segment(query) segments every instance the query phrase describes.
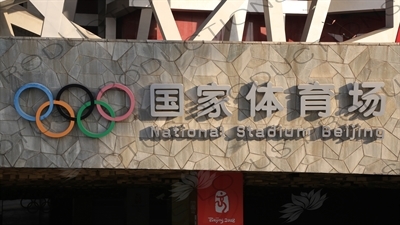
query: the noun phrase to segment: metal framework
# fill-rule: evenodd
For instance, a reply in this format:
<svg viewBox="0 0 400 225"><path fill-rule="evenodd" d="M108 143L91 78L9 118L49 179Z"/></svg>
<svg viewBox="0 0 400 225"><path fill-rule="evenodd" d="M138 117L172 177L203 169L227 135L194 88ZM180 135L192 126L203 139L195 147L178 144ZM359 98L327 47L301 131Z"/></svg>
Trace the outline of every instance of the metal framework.
<svg viewBox="0 0 400 225"><path fill-rule="evenodd" d="M211 0L113 0L98 1L104 5L105 10L98 14L84 14L76 13L76 9L78 0L0 0L0 36L14 36L12 24L42 37L55 37L76 38L97 39L102 38L85 30L81 26L89 24L93 26L105 26L104 32L100 32L102 37L112 39L116 38L116 18L139 9L141 12L137 40L146 40L150 29L152 14L156 18L164 40L182 40L172 10L201 11L208 11L212 12L189 39L199 41L211 41L225 27L229 26L224 36L224 40L233 41L242 41L247 12L264 14L267 34L267 41L280 42L286 42L285 23L285 14L307 14L307 20L301 36L301 42L319 42L328 12L342 12L363 11L386 10L386 27L366 34L359 35L345 42L394 42L397 34L400 22L400 0L354 0L350 1L338 0ZM25 7L21 6L23 2Z"/></svg>

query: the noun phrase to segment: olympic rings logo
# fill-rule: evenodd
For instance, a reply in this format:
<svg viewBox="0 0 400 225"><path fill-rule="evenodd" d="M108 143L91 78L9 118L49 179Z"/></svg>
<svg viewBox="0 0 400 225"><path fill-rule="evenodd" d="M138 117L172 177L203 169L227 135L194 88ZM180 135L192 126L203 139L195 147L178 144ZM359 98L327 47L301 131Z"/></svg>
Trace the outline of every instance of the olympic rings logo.
<svg viewBox="0 0 400 225"><path fill-rule="evenodd" d="M75 123L76 122L80 130L86 135L92 138L100 138L105 136L111 132L114 127L116 122L124 120L130 116L134 109L135 103L135 99L131 90L125 85L118 83L109 84L101 88L95 99L92 93L85 86L78 84L70 84L61 88L54 101L51 91L45 86L39 83L28 83L19 88L14 97L14 105L19 115L29 121L35 121L39 130L48 137L56 138L60 138L65 136L72 131ZM35 88L44 92L47 96L49 100L42 104L38 109L35 116L29 115L21 109L19 102L20 95L25 89ZM130 106L127 112L123 115L117 116L111 106L105 102L100 100L105 92L112 88L116 88L125 92L130 99ZM65 102L60 100L63 92L70 88L79 88L85 91L91 100L82 105L78 111L75 118L75 113L71 106ZM100 115L111 122L108 128L104 131L100 133L94 133L86 129L82 123L82 120L88 117L94 109L95 104ZM70 121L69 126L63 131L58 133L52 132L46 129L41 121L49 116L53 109L54 105L55 105L58 112L65 118ZM47 107L48 107L47 111L42 115L42 111ZM108 112L108 114L101 108L104 107ZM66 109L67 113L62 108ZM84 113L87 108L88 110Z"/></svg>

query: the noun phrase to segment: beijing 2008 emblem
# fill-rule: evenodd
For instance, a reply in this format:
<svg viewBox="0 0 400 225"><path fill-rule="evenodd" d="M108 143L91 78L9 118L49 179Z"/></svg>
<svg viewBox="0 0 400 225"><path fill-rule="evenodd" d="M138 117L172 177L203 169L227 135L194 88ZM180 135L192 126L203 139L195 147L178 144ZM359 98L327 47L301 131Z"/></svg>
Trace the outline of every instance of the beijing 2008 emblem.
<svg viewBox="0 0 400 225"><path fill-rule="evenodd" d="M118 83L109 84L101 88L95 99L92 93L85 86L78 84L70 84L61 88L54 100L50 90L42 84L38 83L28 83L18 89L14 97L14 104L16 110L20 116L29 121L36 122L38 129L44 134L49 137L56 138L64 137L70 133L76 121L80 130L86 135L92 138L100 138L110 133L114 127L116 122L124 120L130 116L134 109L135 103L135 99L131 90L125 85ZM20 96L23 91L30 88L35 88L43 91L47 96L49 100L42 104L38 109L35 116L30 115L23 111L20 106L19 101ZM105 92L111 88L116 88L125 92L130 99L130 105L128 111L123 115L117 117L112 107L107 103L100 100ZM82 105L78 111L75 118L75 113L69 104L60 100L63 92L70 88L79 88L85 91L91 100ZM94 109L95 104L100 115L111 122L108 128L104 131L100 133L94 133L86 129L82 123L82 120L88 117ZM69 126L63 131L58 133L52 132L46 129L41 121L49 116L53 109L54 105L55 105L58 112L65 118L70 121ZM42 115L42 111L47 107L48 107L47 111ZM101 108L104 107L108 112L108 114ZM62 107L66 109L67 113L62 108ZM85 108L87 110L84 114Z"/></svg>

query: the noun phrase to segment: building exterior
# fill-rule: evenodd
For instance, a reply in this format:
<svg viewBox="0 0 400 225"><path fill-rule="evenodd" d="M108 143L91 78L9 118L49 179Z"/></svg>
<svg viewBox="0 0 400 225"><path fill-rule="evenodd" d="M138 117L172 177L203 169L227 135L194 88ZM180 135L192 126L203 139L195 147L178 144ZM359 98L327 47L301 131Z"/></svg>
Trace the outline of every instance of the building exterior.
<svg viewBox="0 0 400 225"><path fill-rule="evenodd" d="M2 218L3 224L20 224L30 220L42 224L203 224L350 223L397 224L399 176L400 132L400 20L400 1L355 1L349 2L330 0L301 1L213 0L202 1L154 0L121 1L55 0L1 0L0 41L0 147Z"/></svg>

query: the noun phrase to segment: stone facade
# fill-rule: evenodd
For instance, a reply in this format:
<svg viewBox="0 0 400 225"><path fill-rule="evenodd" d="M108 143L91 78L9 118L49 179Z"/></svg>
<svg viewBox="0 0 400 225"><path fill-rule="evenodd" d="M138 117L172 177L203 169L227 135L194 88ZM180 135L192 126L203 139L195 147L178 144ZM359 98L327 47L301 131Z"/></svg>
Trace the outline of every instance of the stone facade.
<svg viewBox="0 0 400 225"><path fill-rule="evenodd" d="M400 174L400 46L396 44L314 44L292 43L179 42L93 41L54 39L23 39L9 38L0 40L0 166L5 167L25 168L100 168L262 171L380 174ZM126 119L116 123L110 134L98 139L87 137L76 125L67 136L60 138L50 138L38 130L36 122L31 122L21 117L15 109L14 96L22 85L33 82L40 83L49 88L55 97L64 85L75 83L84 84L95 96L104 85L111 83L121 83L130 88L136 98L134 112ZM183 84L184 112L182 116L170 117L151 117L150 85L156 83ZM364 117L359 111L349 112L348 108L353 104L350 94L354 83L383 82L384 86L375 95L385 98L384 115ZM307 112L305 117L300 116L301 108L299 90L299 85L315 83L333 85L332 94L329 98L330 111L328 117L319 117L317 112ZM222 114L218 117L198 116L198 86L213 83L232 87L224 103L231 116ZM250 101L247 97L254 82L265 87L267 82L284 90L273 94L283 106L283 110L274 110L269 117L262 109L251 116ZM41 104L46 101L47 96L38 89L26 89L20 96L19 103L25 112L33 116ZM111 90L101 99L110 104L119 116L125 113L130 103L125 93ZM102 132L111 124L95 110L82 124L91 132ZM54 109L50 116L41 122L55 133L65 129L69 122ZM63 93L63 98L76 112L87 99L86 93L76 89ZM219 135L196 138L174 136L174 129L182 129L186 132L215 129ZM355 130L354 135L369 129L384 137L352 137L352 133L334 136L335 128ZM257 131L266 133L271 127L276 127L276 135L269 137L256 136ZM309 130L309 135L290 137L285 131L295 131ZM327 131L329 127L330 137L322 137L323 130ZM260 102L263 96L258 93L256 101ZM157 138L156 129L161 133Z"/></svg>

